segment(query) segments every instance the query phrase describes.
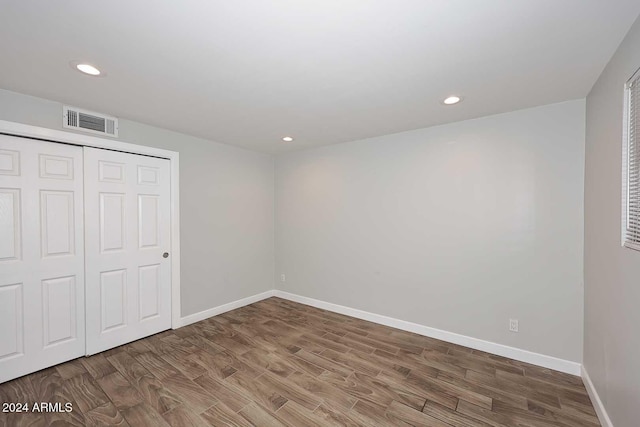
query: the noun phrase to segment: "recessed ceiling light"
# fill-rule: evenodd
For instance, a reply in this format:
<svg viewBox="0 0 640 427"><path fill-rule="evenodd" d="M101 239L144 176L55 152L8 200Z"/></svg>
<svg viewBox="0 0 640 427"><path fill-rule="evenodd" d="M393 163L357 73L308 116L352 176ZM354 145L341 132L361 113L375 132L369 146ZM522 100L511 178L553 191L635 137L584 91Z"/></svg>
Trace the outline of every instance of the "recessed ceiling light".
<svg viewBox="0 0 640 427"><path fill-rule="evenodd" d="M461 97L453 95L446 98L443 102L446 105L453 105L459 103L462 99Z"/></svg>
<svg viewBox="0 0 640 427"><path fill-rule="evenodd" d="M294 141L294 138L289 136L285 136L287 137L283 137L282 140L285 142L290 142Z"/></svg>
<svg viewBox="0 0 640 427"><path fill-rule="evenodd" d="M94 77L104 77L105 73L100 70L95 66L82 61L71 61L69 64L73 69Z"/></svg>
<svg viewBox="0 0 640 427"><path fill-rule="evenodd" d="M100 70L99 70L95 67L89 64L79 64L75 66L78 70L86 74L92 75L93 76L97 76L101 74Z"/></svg>

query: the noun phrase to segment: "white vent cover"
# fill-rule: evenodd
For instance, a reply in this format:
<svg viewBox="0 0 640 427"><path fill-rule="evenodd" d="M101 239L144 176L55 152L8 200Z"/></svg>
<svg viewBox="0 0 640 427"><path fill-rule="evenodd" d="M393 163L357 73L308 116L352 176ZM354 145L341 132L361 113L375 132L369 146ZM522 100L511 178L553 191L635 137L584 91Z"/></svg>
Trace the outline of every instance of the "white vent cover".
<svg viewBox="0 0 640 427"><path fill-rule="evenodd" d="M79 130L96 134L109 135L107 136L118 137L118 119L115 117L80 109L73 107L63 106L63 127Z"/></svg>

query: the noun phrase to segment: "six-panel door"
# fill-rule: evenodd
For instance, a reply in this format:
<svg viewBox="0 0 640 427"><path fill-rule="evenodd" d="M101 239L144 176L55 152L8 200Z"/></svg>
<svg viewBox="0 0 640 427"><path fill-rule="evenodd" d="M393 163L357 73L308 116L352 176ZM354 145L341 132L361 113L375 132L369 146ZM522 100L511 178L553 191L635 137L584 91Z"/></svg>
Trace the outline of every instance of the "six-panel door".
<svg viewBox="0 0 640 427"><path fill-rule="evenodd" d="M83 214L83 160L81 147L32 140L0 134L0 383L40 369L78 357L85 353L85 338Z"/></svg>
<svg viewBox="0 0 640 427"><path fill-rule="evenodd" d="M171 276L169 255L170 241L170 171L169 160L84 147L85 180L85 215L87 234L85 238L87 314L87 355L92 354L171 328Z"/></svg>

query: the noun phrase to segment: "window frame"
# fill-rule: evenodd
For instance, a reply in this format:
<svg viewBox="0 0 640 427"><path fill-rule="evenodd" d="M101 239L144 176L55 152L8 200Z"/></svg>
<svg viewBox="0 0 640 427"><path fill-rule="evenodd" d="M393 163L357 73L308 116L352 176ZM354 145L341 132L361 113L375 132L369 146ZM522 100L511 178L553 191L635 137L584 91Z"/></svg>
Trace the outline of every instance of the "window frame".
<svg viewBox="0 0 640 427"><path fill-rule="evenodd" d="M637 153L640 148L640 122L636 123L636 127L633 142L631 139L631 96L632 92L631 90L634 85L640 85L640 69L638 69L625 84L624 89L624 104L623 127L623 161L622 188L623 192L622 197L622 219L621 242L622 246L633 250L640 251L640 241L636 242L630 240L628 227L630 215L630 192L631 188L630 181L631 175L630 160L631 143L635 144L634 152ZM640 224L640 212L635 222ZM640 193L640 181L637 181L638 190ZM640 96L634 102L640 104ZM640 109L640 105L635 105L636 110ZM640 179L640 172L638 172L638 179Z"/></svg>

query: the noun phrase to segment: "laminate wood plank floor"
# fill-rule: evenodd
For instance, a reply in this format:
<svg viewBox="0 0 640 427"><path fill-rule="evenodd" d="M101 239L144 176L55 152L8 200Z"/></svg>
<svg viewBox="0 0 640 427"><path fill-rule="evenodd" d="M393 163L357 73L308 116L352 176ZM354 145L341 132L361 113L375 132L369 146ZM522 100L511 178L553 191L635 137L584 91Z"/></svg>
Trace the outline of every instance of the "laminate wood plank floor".
<svg viewBox="0 0 640 427"><path fill-rule="evenodd" d="M392 425L477 427L484 426L599 426L598 420L581 378L277 298L271 298L173 331L168 331L86 358L82 358L34 373L0 385L0 401L17 403L54 402L73 404L72 413L0 413L0 426L90 425L97 426L378 426Z"/></svg>

